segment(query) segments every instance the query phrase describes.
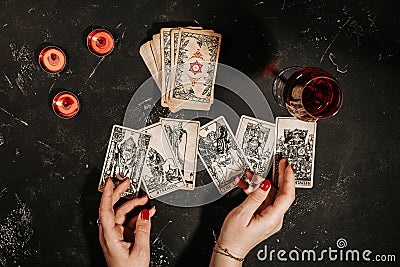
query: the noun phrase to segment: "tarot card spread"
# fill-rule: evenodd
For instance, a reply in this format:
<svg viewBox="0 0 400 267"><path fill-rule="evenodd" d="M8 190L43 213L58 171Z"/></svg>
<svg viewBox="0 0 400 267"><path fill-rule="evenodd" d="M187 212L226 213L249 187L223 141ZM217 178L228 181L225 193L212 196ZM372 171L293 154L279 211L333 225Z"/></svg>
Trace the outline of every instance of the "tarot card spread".
<svg viewBox="0 0 400 267"><path fill-rule="evenodd" d="M200 123L196 121L172 119L160 119L165 134L174 155L182 173L185 181L186 187L180 189L188 189L193 190L195 186L196 169L197 161L197 154L199 138L199 133Z"/></svg>
<svg viewBox="0 0 400 267"><path fill-rule="evenodd" d="M117 186L124 178L128 177L131 180L130 187L120 196L128 198L132 198L136 197L139 190L142 172L146 156L148 151L151 135L147 134L124 127L115 125L112 130L111 137L109 142L98 188L99 191L103 191L105 185L105 181L108 176Z"/></svg>
<svg viewBox="0 0 400 267"><path fill-rule="evenodd" d="M175 159L173 152L170 147L163 132L161 123L160 122L139 130L152 136L149 146L149 151L147 155L143 170L142 177L149 198L154 198L171 192L179 189L185 186L179 166Z"/></svg>
<svg viewBox="0 0 400 267"><path fill-rule="evenodd" d="M238 145L231 130L224 117L219 117L200 128L199 153L200 158L205 166L208 172L220 193L224 194L236 187L236 183L235 179L237 176L241 176L249 165L243 152Z"/></svg>
<svg viewBox="0 0 400 267"><path fill-rule="evenodd" d="M316 122L306 122L293 118L288 118L278 117L276 120L276 134L275 157L273 172L273 181L276 186L278 185L278 175L279 177L278 168L280 159L287 157L288 159L288 163L292 165L295 173L295 184L297 188L312 188L313 186L314 163L315 153Z"/></svg>
<svg viewBox="0 0 400 267"><path fill-rule="evenodd" d="M235 136L239 146L240 146L246 156L251 168L253 169L255 173L263 178L267 176L273 154L274 144L275 124L264 121L243 115L240 120L238 128Z"/></svg>

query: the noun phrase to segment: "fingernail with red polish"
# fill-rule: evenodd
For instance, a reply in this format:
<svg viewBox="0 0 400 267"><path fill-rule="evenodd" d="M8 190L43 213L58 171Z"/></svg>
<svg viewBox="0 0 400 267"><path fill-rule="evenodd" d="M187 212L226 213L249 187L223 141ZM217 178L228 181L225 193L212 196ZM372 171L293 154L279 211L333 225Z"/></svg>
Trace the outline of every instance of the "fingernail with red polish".
<svg viewBox="0 0 400 267"><path fill-rule="evenodd" d="M260 185L260 187L263 191L267 191L270 187L271 186L271 182L267 179L263 180L265 181Z"/></svg>
<svg viewBox="0 0 400 267"><path fill-rule="evenodd" d="M123 183L124 182L130 178L128 177L127 177L123 179Z"/></svg>
<svg viewBox="0 0 400 267"><path fill-rule="evenodd" d="M247 170L246 173L247 178L251 179L254 175L254 172L250 170Z"/></svg>
<svg viewBox="0 0 400 267"><path fill-rule="evenodd" d="M149 210L147 209L143 209L141 213L141 219L144 220L148 221L149 219Z"/></svg>

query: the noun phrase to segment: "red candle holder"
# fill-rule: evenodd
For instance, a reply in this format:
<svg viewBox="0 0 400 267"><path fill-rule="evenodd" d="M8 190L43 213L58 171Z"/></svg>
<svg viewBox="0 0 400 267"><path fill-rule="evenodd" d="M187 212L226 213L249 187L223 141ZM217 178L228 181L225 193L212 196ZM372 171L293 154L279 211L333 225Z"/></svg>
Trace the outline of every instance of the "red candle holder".
<svg viewBox="0 0 400 267"><path fill-rule="evenodd" d="M67 91L65 91L58 93L53 99L52 106L54 113L58 116L62 118L68 119L73 117L79 112L80 106L79 100L76 95L72 93Z"/></svg>
<svg viewBox="0 0 400 267"><path fill-rule="evenodd" d="M47 47L46 47L40 52L39 57L39 64L44 71L51 73L57 73L61 72L64 68L66 64L66 56L64 52L59 48L54 46L49 46Z"/></svg>
<svg viewBox="0 0 400 267"><path fill-rule="evenodd" d="M87 37L87 46L90 51L94 54L98 56L106 56L110 54L113 50L114 48L114 39L111 33L108 31L104 29L96 29L89 33Z"/></svg>

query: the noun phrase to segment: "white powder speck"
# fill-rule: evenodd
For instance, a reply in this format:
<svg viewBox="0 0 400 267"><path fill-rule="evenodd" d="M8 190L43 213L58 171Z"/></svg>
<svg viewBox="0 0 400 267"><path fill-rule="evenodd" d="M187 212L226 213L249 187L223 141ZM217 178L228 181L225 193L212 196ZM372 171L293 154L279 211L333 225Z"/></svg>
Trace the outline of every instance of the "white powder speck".
<svg viewBox="0 0 400 267"><path fill-rule="evenodd" d="M11 211L6 218L3 219L0 223L0 265L4 266L15 265L22 259L26 257L32 255L30 251L27 247L27 245L33 235L32 222L32 211L28 205L24 203L15 194L17 201L17 208Z"/></svg>

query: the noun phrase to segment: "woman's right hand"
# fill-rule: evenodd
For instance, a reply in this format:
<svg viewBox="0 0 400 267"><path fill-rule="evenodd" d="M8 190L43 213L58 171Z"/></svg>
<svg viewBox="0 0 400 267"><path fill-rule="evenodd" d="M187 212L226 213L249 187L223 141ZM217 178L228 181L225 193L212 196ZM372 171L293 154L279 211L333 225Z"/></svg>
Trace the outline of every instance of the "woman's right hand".
<svg viewBox="0 0 400 267"><path fill-rule="evenodd" d="M279 190L272 190L270 180L265 180L255 192L250 193L245 201L228 214L223 224L217 244L214 249L221 252L221 249L227 249L231 255L237 258L244 258L253 247L277 232L281 229L283 222L284 215L295 199L295 178L293 170L291 166L287 166L287 159L281 159L279 166L279 180L278 182ZM211 261L210 266L240 266L242 263L230 257L214 252Z"/></svg>

